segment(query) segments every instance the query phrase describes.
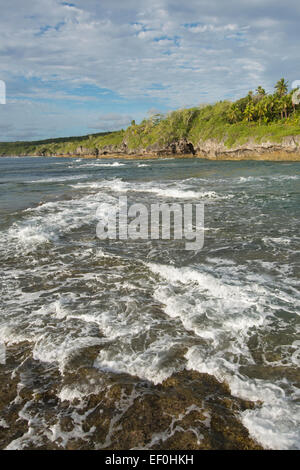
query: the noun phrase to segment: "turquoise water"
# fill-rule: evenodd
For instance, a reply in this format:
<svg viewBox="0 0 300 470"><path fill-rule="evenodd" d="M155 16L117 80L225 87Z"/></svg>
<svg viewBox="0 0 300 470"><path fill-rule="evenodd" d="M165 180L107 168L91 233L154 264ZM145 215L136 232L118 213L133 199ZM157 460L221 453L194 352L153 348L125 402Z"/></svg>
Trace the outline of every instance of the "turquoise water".
<svg viewBox="0 0 300 470"><path fill-rule="evenodd" d="M158 384L176 371L186 368L209 373L229 383L232 393L241 397L264 402L260 408L242 413L241 418L253 437L268 448L299 448L299 262L300 163L244 162L214 162L197 159L134 160L93 160L62 158L0 158L0 236L1 296L0 341L7 346L29 342L34 360L54 367L62 375L67 368L74 351L102 344L94 363L95 370L113 373L125 372ZM203 249L197 252L185 251L183 242L174 240L102 241L96 237L97 209L102 202L117 205L119 196L128 196L128 203L205 203L205 241ZM31 435L12 441L11 448L23 447L44 433L47 425L44 415ZM57 396L70 400L77 387L75 382L70 388L63 387Z"/></svg>

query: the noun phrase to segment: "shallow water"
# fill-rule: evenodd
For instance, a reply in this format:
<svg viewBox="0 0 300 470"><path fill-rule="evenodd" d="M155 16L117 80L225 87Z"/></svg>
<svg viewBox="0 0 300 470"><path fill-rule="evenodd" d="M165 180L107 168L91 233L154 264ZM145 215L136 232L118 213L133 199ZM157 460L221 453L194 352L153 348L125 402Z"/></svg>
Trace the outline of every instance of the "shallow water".
<svg viewBox="0 0 300 470"><path fill-rule="evenodd" d="M1 294L0 340L7 346L28 343L34 363L41 364L48 381L55 381L51 373L67 375L71 360L79 353L82 358L93 347L99 350L93 359L94 373L113 375L123 373L157 384L184 368L208 373L229 384L232 394L242 398L263 402L262 406L241 413L241 420L255 439L265 447L276 449L300 448L299 429L299 265L298 261L300 242L299 230L300 178L300 163L244 162L214 162L195 159L135 160L93 160L62 158L0 158L0 238ZM126 194L129 203L184 202L205 203L205 241L203 249L197 252L185 251L183 241L153 241L149 240L103 241L96 238L97 209L101 203L118 204L118 198ZM30 432L10 441L9 448L38 446L40 436L49 433L49 422L39 411L39 422ZM89 393L81 384L74 382L57 389L57 400L70 401ZM70 436L59 432L62 447L71 435L84 437L79 417ZM22 408L21 415L29 421L33 415L29 403Z"/></svg>

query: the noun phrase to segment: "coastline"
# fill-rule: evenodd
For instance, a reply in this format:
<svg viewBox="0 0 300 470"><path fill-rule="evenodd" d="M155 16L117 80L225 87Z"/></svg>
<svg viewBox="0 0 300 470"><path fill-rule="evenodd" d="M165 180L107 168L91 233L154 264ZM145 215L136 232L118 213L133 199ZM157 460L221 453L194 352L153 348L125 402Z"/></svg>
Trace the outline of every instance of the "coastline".
<svg viewBox="0 0 300 470"><path fill-rule="evenodd" d="M0 158L19 157L37 157L60 158L71 158L94 159L100 160L103 159L120 159L135 160L133 159L149 160L156 159L154 160L173 159L190 159L194 158L211 161L261 161L284 162L300 162L300 153L296 153L277 151L267 153L253 152L250 151L243 154L235 154L235 152L228 152L216 155L199 153L193 154L161 154L159 155L155 153L130 153L126 154L122 153L111 153L99 155L91 154L86 154L80 155L76 154L63 154L41 155L36 154L16 155L1 155Z"/></svg>
<svg viewBox="0 0 300 470"><path fill-rule="evenodd" d="M227 135L217 138L210 134L208 138L199 137L195 138L191 136L167 138L164 134L150 143L145 140L131 140L137 134L129 128L127 134L118 135L118 141L113 142L114 132L106 136L106 140L91 136L79 138L67 138L61 142L57 140L25 142L0 143L0 157L19 156L65 157L92 158L153 159L176 158L196 158L217 161L243 161L247 160L262 161L285 161L296 162L300 161L300 133L281 136L272 135L264 136L252 136L248 132L247 136L236 134L234 139L230 140Z"/></svg>
<svg viewBox="0 0 300 470"><path fill-rule="evenodd" d="M65 158L72 158L95 159L99 160L102 159L123 159L131 160L136 159L153 160L151 159L160 160L173 158L176 159L188 159L195 158L204 160L219 161L261 161L269 161L278 162L282 161L289 162L300 162L300 154L293 154L281 152L275 152L267 154L256 153L250 154L232 156L230 153L226 154L217 155L191 154L172 154L174 155L166 154L160 155L148 153L140 154L117 154L119 153L112 154L100 155L98 156L90 154L80 156L76 154L69 155L61 154L48 155L48 157ZM26 156L39 156L37 155L23 155Z"/></svg>
<svg viewBox="0 0 300 470"><path fill-rule="evenodd" d="M55 151L45 150L37 146L26 152L8 152L2 153L2 157L18 156L22 157L31 156L70 158L119 159L166 159L171 158L182 159L197 158L205 160L222 161L244 161L248 160L259 161L281 161L300 162L300 135L286 137L280 142L276 142L269 140L264 142L258 143L251 139L243 144L228 147L225 142L214 139L203 140L199 141L197 145L193 145L192 142L184 138L174 141L170 144L166 145L159 145L157 142L147 147L129 147L124 140L121 145L108 145L101 147L84 147L80 145L71 150L65 151Z"/></svg>

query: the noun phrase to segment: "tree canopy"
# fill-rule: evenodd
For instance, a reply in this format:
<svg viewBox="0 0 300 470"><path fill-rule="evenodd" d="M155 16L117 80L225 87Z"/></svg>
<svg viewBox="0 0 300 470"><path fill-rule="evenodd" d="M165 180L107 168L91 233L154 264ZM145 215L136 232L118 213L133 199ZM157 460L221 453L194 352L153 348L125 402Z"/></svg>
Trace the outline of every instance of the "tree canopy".
<svg viewBox="0 0 300 470"><path fill-rule="evenodd" d="M254 121L262 122L266 123L278 120L288 119L295 110L296 105L292 98L295 90L288 92L288 83L283 77L275 84L275 90L273 94L267 94L265 90L262 86L258 86L254 94L251 90L245 98L240 99L234 103L233 102L227 116L229 123L236 123L244 120L249 122Z"/></svg>

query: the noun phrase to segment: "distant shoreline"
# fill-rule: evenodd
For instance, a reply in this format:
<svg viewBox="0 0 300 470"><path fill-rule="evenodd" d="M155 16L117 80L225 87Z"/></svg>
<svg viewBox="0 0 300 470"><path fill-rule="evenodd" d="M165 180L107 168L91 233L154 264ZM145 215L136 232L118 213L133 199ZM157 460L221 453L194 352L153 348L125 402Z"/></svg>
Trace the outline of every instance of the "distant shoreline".
<svg viewBox="0 0 300 470"><path fill-rule="evenodd" d="M131 160L135 159L148 160L154 159L159 160L174 158L175 159L188 159L195 158L213 161L264 161L283 162L281 161L290 162L300 162L300 153L274 151L272 152L264 153L248 152L243 155L234 155L230 152L218 155L188 154L164 154L158 155L154 153L128 154L121 154L117 153L113 154L98 155L87 154L85 155L71 154L35 155L31 154L21 155L0 155L0 157L36 157L59 158L71 158L94 159L100 160L105 159L123 159Z"/></svg>

